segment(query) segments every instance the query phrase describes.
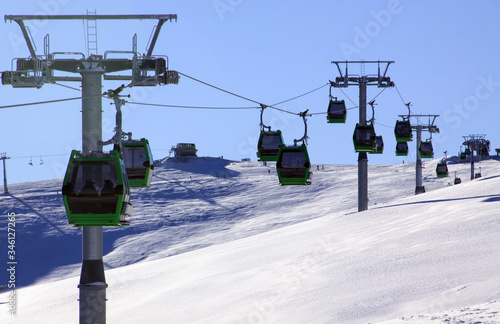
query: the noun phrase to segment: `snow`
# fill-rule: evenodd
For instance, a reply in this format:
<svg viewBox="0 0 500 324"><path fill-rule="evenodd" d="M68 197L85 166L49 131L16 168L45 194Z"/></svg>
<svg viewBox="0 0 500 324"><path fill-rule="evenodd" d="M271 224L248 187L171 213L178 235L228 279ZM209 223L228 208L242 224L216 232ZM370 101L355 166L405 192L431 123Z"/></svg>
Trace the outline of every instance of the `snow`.
<svg viewBox="0 0 500 324"><path fill-rule="evenodd" d="M215 158L201 157L157 160L152 188L133 188L134 213L131 227L105 227L104 240L104 258L107 284L107 319L109 323L338 323L500 323L500 259L496 256L500 245L500 220L495 216L500 205L498 160L492 158L476 164L477 171L481 166L482 178L470 181L470 165L449 163L450 178L435 178L435 167L438 159L426 162L424 171L425 194L415 195L415 164L369 165L369 210L357 213L357 165L313 165L313 177L311 186L279 186L273 163L238 162ZM8 315L8 288L0 293L0 323L78 323L78 285L81 262L81 230L68 226L60 192L61 179L9 185L11 194L0 196L0 214L16 213L17 299L17 316ZM6 266L7 252L4 235L0 262ZM462 184L453 186L454 170L462 179ZM0 276L0 285L9 280L5 270ZM3 216L0 225L4 234L7 220Z"/></svg>

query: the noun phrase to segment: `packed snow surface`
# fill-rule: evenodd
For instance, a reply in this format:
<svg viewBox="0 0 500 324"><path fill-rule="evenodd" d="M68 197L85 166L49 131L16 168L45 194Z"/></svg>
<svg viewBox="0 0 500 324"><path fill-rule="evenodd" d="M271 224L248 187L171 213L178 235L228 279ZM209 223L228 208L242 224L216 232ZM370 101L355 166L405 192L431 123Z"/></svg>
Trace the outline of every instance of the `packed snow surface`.
<svg viewBox="0 0 500 324"><path fill-rule="evenodd" d="M495 158L476 163L476 172L481 167L482 178L470 180L470 164L456 163L456 158L449 160L450 177L438 179L435 174L436 160L426 161L424 171L426 193L415 195L415 164L387 165L369 165L369 209L359 213L357 207L357 165L313 165L312 186L280 186L273 163L237 162L215 158L201 157L157 160L152 188L133 188L132 200L134 211L131 227L106 227L104 233L104 258L107 284L107 323L455 323L500 323L500 243L498 211L500 207L500 166ZM81 229L68 226L60 190L62 181L58 179L9 185L10 194L0 196L1 228L0 262L7 268L7 214L16 214L16 304L17 316L8 315L10 288L0 293L0 323L78 323L78 285L81 262ZM0 273L0 285L8 283L9 273ZM463 183L454 186L455 170Z"/></svg>

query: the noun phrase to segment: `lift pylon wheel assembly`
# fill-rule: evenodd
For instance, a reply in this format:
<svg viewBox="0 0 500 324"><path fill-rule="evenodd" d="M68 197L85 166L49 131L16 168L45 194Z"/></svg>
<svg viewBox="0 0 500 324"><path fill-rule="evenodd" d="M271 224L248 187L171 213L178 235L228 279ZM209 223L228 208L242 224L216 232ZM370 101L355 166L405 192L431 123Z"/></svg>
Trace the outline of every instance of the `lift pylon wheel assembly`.
<svg viewBox="0 0 500 324"><path fill-rule="evenodd" d="M69 223L75 226L118 226L131 225L125 218L132 215L132 206L130 202L130 189L124 163L119 152L114 150L108 154L96 152L84 155L73 149L69 162L62 188L63 199L65 206Z"/></svg>
<svg viewBox="0 0 500 324"><path fill-rule="evenodd" d="M130 187L150 187L154 169L154 163L148 140L142 137L140 140L127 140L123 142L123 158Z"/></svg>
<svg viewBox="0 0 500 324"><path fill-rule="evenodd" d="M276 166L279 179L281 185L308 185L312 184L309 180L310 174L310 162L306 145L302 144L301 146L289 146L281 145L281 146L277 160Z"/></svg>
<svg viewBox="0 0 500 324"><path fill-rule="evenodd" d="M258 142L258 150L257 155L260 161L275 161L277 160L281 145L283 144L282 134L280 130L274 131L269 131L261 130Z"/></svg>
<svg viewBox="0 0 500 324"><path fill-rule="evenodd" d="M167 21L177 21L177 15L165 15L156 14L152 15L26 15L6 15L5 20L15 21L20 26L30 52L30 57L13 59L11 70L2 72L2 84L9 84L16 88L40 88L46 83L53 83L59 81L81 81L82 77L55 76L54 70L75 73L87 70L91 67L98 66L102 68L104 80L131 80L130 86L155 86L161 84L177 84L179 80L179 75L177 71L169 70L168 63L168 57L164 55L151 55L157 41L162 25ZM137 39L134 35L132 51L119 51L107 50L104 55L90 55L87 59L83 53L63 52L49 53L49 34L44 38L44 55L37 55L29 30L24 23L25 20L115 20L117 19L151 19L158 20L151 37L146 54L142 55L137 52ZM132 75L118 75L114 73L126 70L132 70ZM124 56L124 54L132 54L134 58L117 58L108 56ZM74 59L77 54L82 59Z"/></svg>
<svg viewBox="0 0 500 324"><path fill-rule="evenodd" d="M376 136L373 124L365 125L361 125L357 122L353 135L353 139L354 147L356 152L373 152L376 144Z"/></svg>

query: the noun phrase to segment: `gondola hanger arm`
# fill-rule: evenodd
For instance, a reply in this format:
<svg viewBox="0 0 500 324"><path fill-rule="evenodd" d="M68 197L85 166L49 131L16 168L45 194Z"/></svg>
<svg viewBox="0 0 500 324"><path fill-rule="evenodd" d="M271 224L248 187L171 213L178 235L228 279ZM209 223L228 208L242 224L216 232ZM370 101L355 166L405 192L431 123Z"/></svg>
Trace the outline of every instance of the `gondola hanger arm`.
<svg viewBox="0 0 500 324"><path fill-rule="evenodd" d="M123 135L122 126L122 117L121 106L125 104L125 100L120 99L120 97L130 97L130 95L118 95L126 86L122 84L122 85L114 90L108 90L107 95L109 99L113 99L116 109L116 122L115 133L113 137L109 140L102 143L103 146L113 144L117 144L121 153Z"/></svg>
<svg viewBox="0 0 500 324"><path fill-rule="evenodd" d="M307 131L307 121L306 117L309 110L310 109L308 109L303 112L299 113L299 116L302 117L304 122L305 128L304 136L301 138L297 140L294 139L294 146L297 146L297 143L302 141L304 143L307 145L307 138L308 140Z"/></svg>
<svg viewBox="0 0 500 324"><path fill-rule="evenodd" d="M261 130L265 130L263 129L266 128L269 130L267 131L271 131L271 127L270 126L266 126L263 122L263 115L265 108L269 107L268 106L263 104L260 104L261 108L260 122Z"/></svg>
<svg viewBox="0 0 500 324"><path fill-rule="evenodd" d="M375 114L374 105L376 105L375 102L375 100L373 100L368 103L371 106L372 110L372 118L366 122L374 123L375 119Z"/></svg>
<svg viewBox="0 0 500 324"><path fill-rule="evenodd" d="M405 104L407 106L408 112L408 118L407 116L408 120L409 120L411 113L411 108L410 110L411 102L409 102Z"/></svg>

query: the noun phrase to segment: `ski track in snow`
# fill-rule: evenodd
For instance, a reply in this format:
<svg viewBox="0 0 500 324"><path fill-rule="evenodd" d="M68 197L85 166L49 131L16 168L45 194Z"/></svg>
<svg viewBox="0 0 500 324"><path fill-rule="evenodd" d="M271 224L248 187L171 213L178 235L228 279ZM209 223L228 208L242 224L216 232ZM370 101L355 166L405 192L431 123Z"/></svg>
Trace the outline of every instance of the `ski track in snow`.
<svg viewBox="0 0 500 324"><path fill-rule="evenodd" d="M498 252L500 220L495 216L500 206L498 160L490 159L475 164L482 167L483 178L469 182L469 164L449 164L450 178L435 178L435 167L438 160L427 161L423 170L426 193L415 196L415 165L369 165L369 211L357 213L357 165L313 165L312 186L279 186L274 163L236 162L214 158L202 158L168 159L157 160L152 188L132 188L133 215L130 227L106 227L104 233L104 259L108 284L108 319L110 323L161 322L186 323L379 323L500 323L500 282ZM76 323L78 318L77 285L81 262L81 230L68 226L60 190L61 179L9 185L11 194L0 196L0 215L16 212L16 253L18 264L18 290L19 312L16 318L7 317L6 293L0 293L0 322L33 323L41 309L50 319L41 323ZM462 185L452 186L455 170L462 179ZM0 222L0 233L5 233L7 220L4 216ZM5 270L0 276L0 285L8 281L8 274ZM0 263L7 265L7 249L0 256Z"/></svg>

